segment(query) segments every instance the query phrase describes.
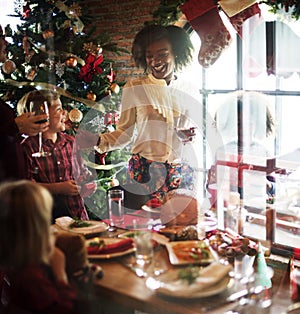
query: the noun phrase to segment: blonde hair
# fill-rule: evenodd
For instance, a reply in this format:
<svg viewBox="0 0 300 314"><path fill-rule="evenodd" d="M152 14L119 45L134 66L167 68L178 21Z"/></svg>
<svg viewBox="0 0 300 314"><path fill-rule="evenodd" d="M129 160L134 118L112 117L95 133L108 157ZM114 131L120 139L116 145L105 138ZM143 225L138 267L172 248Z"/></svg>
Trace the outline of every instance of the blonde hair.
<svg viewBox="0 0 300 314"><path fill-rule="evenodd" d="M30 111L29 106L30 108L30 102L34 101L41 102L47 101L48 107L50 107L53 100L56 100L60 98L59 94L56 92L52 90L34 90L28 93L27 93L18 101L17 106L17 111L18 115L22 115L23 113L28 112Z"/></svg>
<svg viewBox="0 0 300 314"><path fill-rule="evenodd" d="M50 225L51 223L51 214L53 202L51 194L43 187L37 183L25 180L15 181L16 182L2 183L0 186L0 268L5 269L18 269L27 265L46 263L48 262L48 257L52 249Z"/></svg>

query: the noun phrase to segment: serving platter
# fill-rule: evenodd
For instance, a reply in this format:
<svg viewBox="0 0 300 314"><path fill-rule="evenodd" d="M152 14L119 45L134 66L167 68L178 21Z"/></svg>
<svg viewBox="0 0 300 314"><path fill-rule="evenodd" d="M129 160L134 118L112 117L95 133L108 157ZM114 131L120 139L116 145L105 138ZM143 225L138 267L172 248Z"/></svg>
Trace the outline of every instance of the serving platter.
<svg viewBox="0 0 300 314"><path fill-rule="evenodd" d="M169 256L170 263L173 265L185 265L192 264L207 265L213 262L217 259L216 255L206 241L196 240L191 241L174 241L166 243L166 246Z"/></svg>
<svg viewBox="0 0 300 314"><path fill-rule="evenodd" d="M203 286L195 284L190 284L185 281L178 280L178 274L180 270L171 270L157 277L149 277L146 281L146 286L151 290L158 294L159 294L171 297L189 299L203 298L213 296L221 293L232 286L233 282L232 278L227 275L211 285L207 285Z"/></svg>

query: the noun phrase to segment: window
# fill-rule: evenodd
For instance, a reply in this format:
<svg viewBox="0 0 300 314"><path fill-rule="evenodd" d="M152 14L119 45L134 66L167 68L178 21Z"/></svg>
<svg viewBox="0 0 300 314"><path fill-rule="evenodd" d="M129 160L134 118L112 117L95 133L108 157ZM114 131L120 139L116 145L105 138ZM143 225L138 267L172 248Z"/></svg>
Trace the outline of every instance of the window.
<svg viewBox="0 0 300 314"><path fill-rule="evenodd" d="M300 247L300 126L299 120L300 112L300 61L298 54L300 47L300 22L276 21L276 16L266 12L262 5L263 19L258 23L252 17L243 23L243 40L231 31L233 40L231 45L225 50L215 64L204 70L197 62L197 56L201 43L197 34L192 32L191 37L196 48L195 63L186 75L197 81L202 95L204 112L206 113L206 139L203 143L203 168L207 170L218 161L216 184L207 189L205 178L203 194L212 199L216 193L218 219L220 228L225 228L224 207L228 205L230 191L235 191L240 193L249 216L244 229L245 235L263 240L270 240L274 249L279 248L290 253L295 248ZM267 233L266 204L275 202L267 205L275 209L276 215L274 239ZM209 140L218 130L223 140L222 149L216 146L213 140ZM268 114L273 118L274 124L273 133L269 134L266 123ZM266 180L275 181L270 185L275 188L274 195L267 195ZM257 109L251 106L253 96ZM237 91L241 91L244 96L240 98ZM224 109L225 102L230 103L228 108Z"/></svg>
<svg viewBox="0 0 300 314"><path fill-rule="evenodd" d="M4 27L9 24L14 31L19 23L19 19L16 17L10 16L14 14L15 10L22 11L25 0L24 1L20 0L18 1L6 0L2 0L1 3L1 9L0 14L1 22L1 26Z"/></svg>

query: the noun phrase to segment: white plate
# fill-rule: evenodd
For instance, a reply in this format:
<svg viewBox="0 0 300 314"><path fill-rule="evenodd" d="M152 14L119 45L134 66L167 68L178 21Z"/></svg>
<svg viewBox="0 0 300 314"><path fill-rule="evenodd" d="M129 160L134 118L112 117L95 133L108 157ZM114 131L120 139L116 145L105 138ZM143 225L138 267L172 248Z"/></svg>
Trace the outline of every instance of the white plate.
<svg viewBox="0 0 300 314"><path fill-rule="evenodd" d="M203 298L215 295L220 293L224 291L231 286L232 282L231 277L227 276L222 279L215 284L211 286L201 290L197 291L190 291L189 286L186 282L186 284L182 283L182 286L177 286L176 290L168 287L174 287L175 282L178 282L177 276L179 270L172 270L158 277L149 277L146 281L146 285L150 290L154 291L159 294L168 296L172 297L188 299Z"/></svg>
<svg viewBox="0 0 300 314"><path fill-rule="evenodd" d="M168 251L170 263L173 265L182 265L195 264L206 265L211 263L217 259L216 256L210 246L207 245L209 253L209 257L204 259L186 259L178 256L175 252L175 248L179 246L184 250L184 248L193 247L197 249L198 245L206 244L202 241L192 240L194 241L175 241L166 243L166 247Z"/></svg>
<svg viewBox="0 0 300 314"><path fill-rule="evenodd" d="M70 217L60 217L55 220L55 224L61 228L61 229L72 232L83 234L83 235L95 233L99 233L103 232L107 230L109 226L105 222L101 221L88 220L87 222L91 224L90 226L86 227L70 228L70 226L74 221L74 219Z"/></svg>
<svg viewBox="0 0 300 314"><path fill-rule="evenodd" d="M126 255L131 253L135 251L135 248L133 247L125 251L112 253L104 254L87 254L88 258L93 259L109 259ZM86 245L88 248L89 244L89 243L102 240L106 243L104 244L111 244L122 241L119 239L121 238L94 238L86 240Z"/></svg>
<svg viewBox="0 0 300 314"><path fill-rule="evenodd" d="M152 239L158 243L162 245L165 245L168 241L169 243L169 238L166 237L166 236L159 234L155 232L153 232L152 235ZM131 230L133 231L129 231L119 234L118 237L123 238L131 238L133 239L135 235L135 233L139 232L139 230Z"/></svg>
<svg viewBox="0 0 300 314"><path fill-rule="evenodd" d="M156 214L160 213L160 208L152 208L146 205L144 205L140 208L143 210L147 212L154 213L158 213Z"/></svg>

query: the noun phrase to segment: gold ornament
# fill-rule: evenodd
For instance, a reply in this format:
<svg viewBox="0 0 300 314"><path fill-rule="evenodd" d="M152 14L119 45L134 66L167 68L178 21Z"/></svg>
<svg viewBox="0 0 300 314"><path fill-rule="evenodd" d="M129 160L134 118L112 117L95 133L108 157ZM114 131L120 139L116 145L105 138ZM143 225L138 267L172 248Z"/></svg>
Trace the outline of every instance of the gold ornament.
<svg viewBox="0 0 300 314"><path fill-rule="evenodd" d="M43 31L42 35L44 39L46 39L53 38L54 36L54 32L52 30L46 29L48 30Z"/></svg>
<svg viewBox="0 0 300 314"><path fill-rule="evenodd" d="M68 113L68 117L70 121L74 123L78 123L82 120L83 116L83 114L79 109L75 108L73 109Z"/></svg>
<svg viewBox="0 0 300 314"><path fill-rule="evenodd" d="M118 84L114 83L112 85L111 83L110 89L113 93L118 94L120 92L120 88Z"/></svg>
<svg viewBox="0 0 300 314"><path fill-rule="evenodd" d="M11 60L6 60L2 66L2 69L5 74L9 74L13 73L16 69L16 64Z"/></svg>
<svg viewBox="0 0 300 314"><path fill-rule="evenodd" d="M32 68L27 72L26 77L28 80L33 81L37 74L36 70L33 68Z"/></svg>
<svg viewBox="0 0 300 314"><path fill-rule="evenodd" d="M120 185L118 179L114 178L113 177L109 183L111 187L119 186Z"/></svg>
<svg viewBox="0 0 300 314"><path fill-rule="evenodd" d="M94 95L94 93L90 91L90 93L89 91L86 97L88 100L96 101L96 97L97 97L95 93Z"/></svg>
<svg viewBox="0 0 300 314"><path fill-rule="evenodd" d="M65 62L65 63L67 67L72 68L76 67L77 63L77 61L76 57L72 56L69 56Z"/></svg>

